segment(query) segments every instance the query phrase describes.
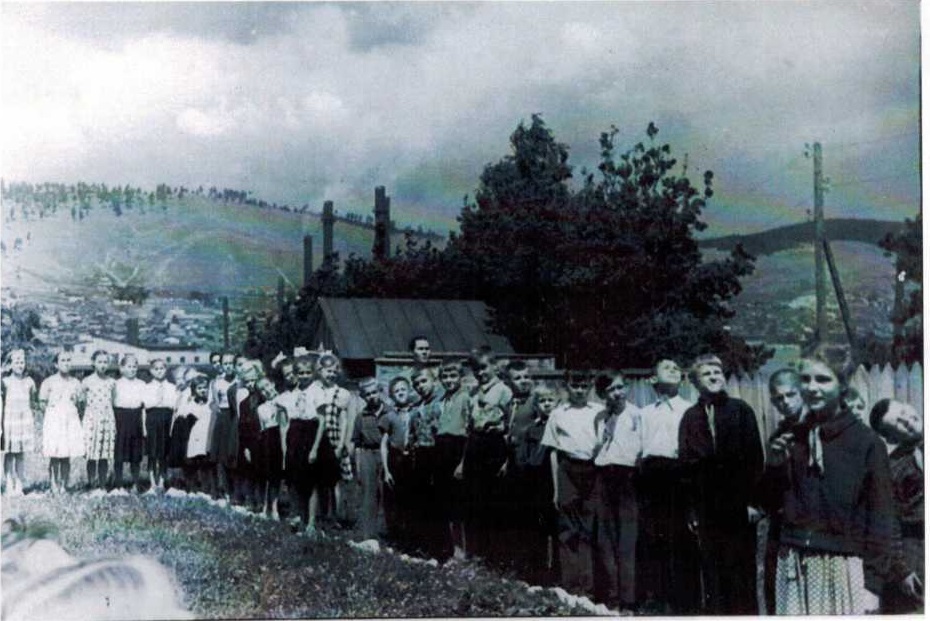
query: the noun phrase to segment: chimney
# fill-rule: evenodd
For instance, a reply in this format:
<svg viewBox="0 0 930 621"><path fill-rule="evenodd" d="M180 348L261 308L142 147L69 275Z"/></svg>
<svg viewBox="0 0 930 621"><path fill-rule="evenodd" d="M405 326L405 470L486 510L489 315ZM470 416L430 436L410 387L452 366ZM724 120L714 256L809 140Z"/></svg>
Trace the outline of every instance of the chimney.
<svg viewBox="0 0 930 621"><path fill-rule="evenodd" d="M333 211L333 201L325 201L324 204L322 217L323 229L323 253L324 261L328 261L333 253L333 231L335 219Z"/></svg>
<svg viewBox="0 0 930 621"><path fill-rule="evenodd" d="M126 320L127 341L128 345L139 346L140 342L140 337L139 322L138 318L132 317Z"/></svg>
<svg viewBox="0 0 930 621"><path fill-rule="evenodd" d="M375 189L375 204L374 208L375 222L375 233L372 254L375 259L386 259L390 253L390 198L386 195L384 186L377 186Z"/></svg>
<svg viewBox="0 0 930 621"><path fill-rule="evenodd" d="M306 286L310 284L313 272L313 238L309 235L305 235L303 239L303 285Z"/></svg>

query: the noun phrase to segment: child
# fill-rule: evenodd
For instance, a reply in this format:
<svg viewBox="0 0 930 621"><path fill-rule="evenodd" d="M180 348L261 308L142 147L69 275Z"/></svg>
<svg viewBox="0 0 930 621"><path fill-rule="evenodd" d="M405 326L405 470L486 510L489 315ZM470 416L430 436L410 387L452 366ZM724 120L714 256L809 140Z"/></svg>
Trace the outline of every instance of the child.
<svg viewBox="0 0 930 621"><path fill-rule="evenodd" d="M185 486L189 492L198 491L211 494L213 485L213 465L208 455L209 436L212 414L209 404L209 379L204 375L194 372L187 375L190 393L179 405L172 422L171 431L171 461L181 465L183 469Z"/></svg>
<svg viewBox="0 0 930 621"><path fill-rule="evenodd" d="M439 403L440 411L436 439L437 464L435 477L437 496L450 537L453 557L462 561L466 556L466 535L462 522L462 498L461 481L463 474L470 395L462 385L463 364L459 361L446 361L440 368L440 380L445 391Z"/></svg>
<svg viewBox="0 0 930 621"><path fill-rule="evenodd" d="M166 379L167 367L163 359L153 359L150 365L152 379L147 386L148 392L146 399L146 437L150 482L153 489L164 489L170 429L178 396L177 387Z"/></svg>
<svg viewBox="0 0 930 621"><path fill-rule="evenodd" d="M593 461L597 447L597 439L594 420L602 408L587 399L592 384L587 374L570 370L566 375L568 402L557 407L551 413L540 444L552 449L550 464L554 491L553 500L559 512L561 583L566 589L579 594L593 593L593 548L595 527L593 493L595 469Z"/></svg>
<svg viewBox="0 0 930 621"><path fill-rule="evenodd" d="M328 442L336 456L340 475L332 482L321 480L320 496L325 505L325 512L332 520L336 520L343 510L342 503L343 481L353 481L351 460L348 454L348 410L351 399L350 393L335 383L341 371L341 363L337 357L330 353L322 353L316 361L316 380L306 392L309 406L321 416Z"/></svg>
<svg viewBox="0 0 930 621"><path fill-rule="evenodd" d="M42 382L39 393L40 406L44 409L43 444L44 455L50 459L50 485L52 494L60 494L66 491L70 474L70 459L84 456L83 435L77 406L80 401L81 389L79 381L70 375L71 365L71 353L61 351L55 358L58 373L49 377Z"/></svg>
<svg viewBox="0 0 930 621"><path fill-rule="evenodd" d="M24 487L24 453L33 451L35 447L35 423L33 409L36 402L37 392L34 380L25 374L26 362L25 351L20 348L11 352L7 360L11 373L2 379L4 399L3 406L2 448L4 453L5 490L15 495L22 495Z"/></svg>
<svg viewBox="0 0 930 621"><path fill-rule="evenodd" d="M238 454L236 459L235 494L235 502L241 502L254 511L258 510L259 498L264 490L260 490L260 443L261 427L257 410L263 399L257 388L257 383L263 374L260 362L253 360L246 360L239 368L235 393L231 390L229 396L230 404L237 422L238 442Z"/></svg>
<svg viewBox="0 0 930 621"><path fill-rule="evenodd" d="M546 382L533 387L528 400L533 412L533 417L514 429L512 457L506 465L506 470L513 483L512 489L519 494L517 510L516 523L525 528L526 538L520 537L522 546L516 551L520 561L527 566L528 574L533 584L543 584L552 583L557 560L555 542L558 534L557 523L557 513L552 501L554 492L550 464L549 449L541 443L551 413L560 400L555 387Z"/></svg>
<svg viewBox="0 0 930 621"><path fill-rule="evenodd" d="M297 508L302 524L310 535L316 535L316 517L319 500L317 490L323 480L332 483L338 478L338 465L335 459L335 454L325 435L325 424L307 394L312 386L314 371L312 360L307 356L301 356L295 362L295 367L301 392L294 413L290 416L285 459L286 475L290 486L295 490L298 500Z"/></svg>
<svg viewBox="0 0 930 621"><path fill-rule="evenodd" d="M395 541L406 543L411 534L410 514L412 501L411 488L412 455L409 449L410 441L409 432L412 407L410 403L410 384L406 377L399 376L392 379L389 385L389 393L393 407L380 417L378 425L382 433L380 451L384 482L385 515L389 537Z"/></svg>
<svg viewBox="0 0 930 621"><path fill-rule="evenodd" d="M681 420L679 431L679 458L685 470L688 503L689 527L698 542L701 569L702 611L715 615L749 615L758 613L755 576L756 548L756 526L750 519L750 505L754 499L756 485L763 473L764 455L755 414L748 404L727 394L725 390L726 379L721 361L716 355L702 355L694 361L691 371L691 381L700 391L699 402L687 410Z"/></svg>
<svg viewBox="0 0 930 621"><path fill-rule="evenodd" d="M281 386L280 391L274 402L279 414L282 451L282 477L287 468L284 457L287 452L287 436L290 426L290 421L304 405L303 391L298 388L298 380L294 360L290 358L286 358L279 366L281 374ZM290 514L299 504L298 496L292 484L288 480L287 485L287 505ZM299 524L299 517L291 516L292 521L295 517Z"/></svg>
<svg viewBox="0 0 930 621"><path fill-rule="evenodd" d="M351 439L351 443L354 448L357 474L361 489L361 506L359 514L359 529L363 540L373 539L377 534L378 528L377 520L380 508L382 461L380 449L382 441L382 434L378 421L388 411L381 398L380 387L376 379L369 377L359 381L359 395L366 405L355 419Z"/></svg>
<svg viewBox="0 0 930 621"><path fill-rule="evenodd" d="M259 492L263 499L263 512L265 516L275 520L279 519L278 506L282 477L283 457L281 439L281 420L285 416L275 401L279 395L272 382L266 378L262 378L257 384L257 388L265 402L258 406L257 411L260 427L258 446L259 452L256 459L258 472Z"/></svg>
<svg viewBox="0 0 930 621"><path fill-rule="evenodd" d="M501 469L507 460L507 445L505 437L510 407L513 395L511 389L498 378L496 362L492 354L483 353L471 358L469 362L478 385L472 396L469 408L468 428L464 467L464 479L469 492L470 522L469 528L471 549L480 556L486 557L501 547L493 545L491 537L502 526L499 522L503 498L502 491Z"/></svg>
<svg viewBox="0 0 930 621"><path fill-rule="evenodd" d="M622 373L617 372L599 376L595 386L597 394L607 406L594 418L599 445L595 460L595 507L597 519L597 550L596 559L602 584L598 594L601 600L622 610L633 611L636 606L636 550L638 535L638 507L635 491L635 473L642 451L642 426L640 409L627 402L627 383Z"/></svg>
<svg viewBox="0 0 930 621"><path fill-rule="evenodd" d="M88 488L103 487L107 484L108 466L114 455L114 449L116 426L113 408L115 385L115 380L106 375L110 362L109 354L102 350L96 350L91 357L94 373L82 380L82 393L85 406L83 421L83 433L87 462L86 467Z"/></svg>
<svg viewBox="0 0 930 621"><path fill-rule="evenodd" d="M432 368L421 367L413 371L412 380L414 389L419 397L419 402L412 412L410 420L410 443L412 447L413 462L411 484L411 494L414 504L414 517L417 522L415 527L420 533L428 555L433 558L442 552L439 548L442 540L441 531L435 528L437 524L435 489L435 476L437 465L436 440L440 413L440 397Z"/></svg>
<svg viewBox="0 0 930 621"><path fill-rule="evenodd" d="M120 378L115 382L114 399L114 411L116 426L114 463L115 485L120 488L123 484L122 476L123 464L128 462L130 466L130 474L129 489L137 490L136 486L141 484L139 478L145 435L145 416L144 409L147 392L145 383L136 377L138 366L137 358L132 354L125 354L120 361Z"/></svg>
<svg viewBox="0 0 930 621"><path fill-rule="evenodd" d="M231 491L229 471L234 465L238 449L238 433L235 419L229 403L228 392L235 378L235 356L228 352L221 355L221 372L213 381L210 387L210 401L213 412L213 428L211 437L210 454L216 462L217 473L217 494L223 494L228 502Z"/></svg>

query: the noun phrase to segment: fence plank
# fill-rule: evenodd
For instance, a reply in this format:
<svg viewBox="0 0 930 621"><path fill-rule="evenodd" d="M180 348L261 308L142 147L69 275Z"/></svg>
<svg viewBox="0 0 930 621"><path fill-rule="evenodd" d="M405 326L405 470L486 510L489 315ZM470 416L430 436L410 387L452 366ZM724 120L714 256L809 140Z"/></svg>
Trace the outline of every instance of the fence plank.
<svg viewBox="0 0 930 621"><path fill-rule="evenodd" d="M873 365L868 369L869 377L869 393L870 401L874 403L880 399L881 383L881 368L877 365Z"/></svg>
<svg viewBox="0 0 930 621"><path fill-rule="evenodd" d="M909 398L909 391L908 387L909 381L909 373L906 364L901 364L894 373L894 398L899 401L908 402Z"/></svg>
<svg viewBox="0 0 930 621"><path fill-rule="evenodd" d="M742 394L739 378L734 374L728 378L726 385L726 391L730 397L745 400L745 398Z"/></svg>
<svg viewBox="0 0 930 621"><path fill-rule="evenodd" d="M850 378L849 383L851 387L856 389L862 397L868 410L874 402L869 372L860 364Z"/></svg>
<svg viewBox="0 0 930 621"><path fill-rule="evenodd" d="M891 367L887 362L881 371L879 387L877 398L876 400L887 398L892 399L894 398L894 372Z"/></svg>
<svg viewBox="0 0 930 621"><path fill-rule="evenodd" d="M923 417L923 376L921 363L917 362L911 367L908 388L908 402L917 409L918 413Z"/></svg>

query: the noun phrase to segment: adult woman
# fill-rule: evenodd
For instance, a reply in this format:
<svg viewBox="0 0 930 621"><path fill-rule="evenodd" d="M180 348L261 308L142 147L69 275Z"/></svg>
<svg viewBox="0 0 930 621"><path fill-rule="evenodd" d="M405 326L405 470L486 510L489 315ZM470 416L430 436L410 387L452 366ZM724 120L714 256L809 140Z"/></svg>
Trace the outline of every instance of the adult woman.
<svg viewBox="0 0 930 621"><path fill-rule="evenodd" d="M799 423L773 440L771 446L772 459L767 476L774 501L781 506L783 513L776 577L776 614L796 615L861 614L878 609L877 596L884 582L904 580L904 576L888 554L895 532L895 519L887 454L881 440L850 411L845 400L847 389L845 376L820 359L804 359L799 366L801 391L808 410Z"/></svg>

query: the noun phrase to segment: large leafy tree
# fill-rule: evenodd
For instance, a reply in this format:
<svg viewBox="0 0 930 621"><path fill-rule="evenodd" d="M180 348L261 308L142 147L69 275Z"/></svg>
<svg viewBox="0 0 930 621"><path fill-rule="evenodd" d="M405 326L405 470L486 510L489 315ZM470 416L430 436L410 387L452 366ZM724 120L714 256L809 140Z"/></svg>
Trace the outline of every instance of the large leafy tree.
<svg viewBox="0 0 930 621"><path fill-rule="evenodd" d="M762 347L753 347L730 333L725 322L733 315L728 302L741 291L739 279L753 270L753 258L738 248L724 260L704 261L693 235L706 226L700 217L712 192L712 173L704 173L702 188L695 188L684 174L678 174L670 146L656 142L658 130L650 123L646 140L619 154L615 144L616 128L600 136L601 158L597 173L584 173L576 189L570 185L573 175L567 146L557 141L540 116L533 115L529 124L521 123L511 137L511 153L483 170L473 204L466 203L459 218L460 230L442 250L408 240L407 246L390 259L374 262L350 256L339 279L329 272L301 294L306 305L318 295L482 299L493 309L493 328L508 337L518 351L555 353L563 365L575 367L645 367L664 355L684 360L714 350L733 368L754 369L769 355Z"/></svg>
<svg viewBox="0 0 930 621"><path fill-rule="evenodd" d="M895 328L890 357L896 362L903 362L909 364L922 360L923 348L922 307L922 218L919 213L915 220L907 219L903 230L897 234L890 234L880 244L886 250L896 254L896 304L891 319Z"/></svg>

